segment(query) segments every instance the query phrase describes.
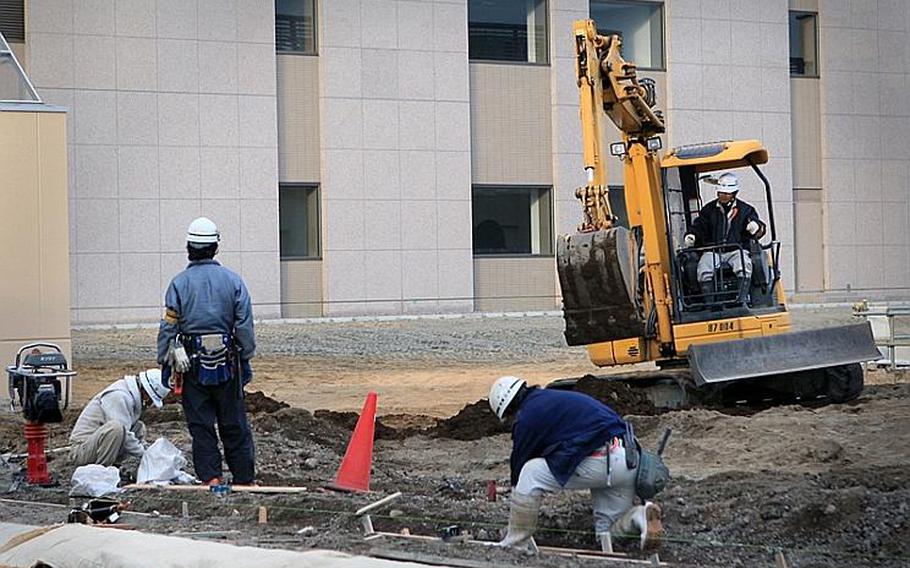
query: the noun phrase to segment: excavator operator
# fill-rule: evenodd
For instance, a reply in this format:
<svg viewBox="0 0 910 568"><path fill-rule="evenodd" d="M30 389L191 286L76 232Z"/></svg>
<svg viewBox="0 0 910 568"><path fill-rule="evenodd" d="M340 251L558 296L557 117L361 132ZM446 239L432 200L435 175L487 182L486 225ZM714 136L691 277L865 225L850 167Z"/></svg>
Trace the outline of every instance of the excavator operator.
<svg viewBox="0 0 910 568"><path fill-rule="evenodd" d="M706 303L713 303L717 290L715 279L717 272L727 265L736 274L738 291L737 303L745 303L748 290L747 280L751 277L752 263L749 253L751 240L761 238L767 229L752 205L736 198L740 188L738 178L735 173L726 172L705 178L705 182L716 186L716 199L709 202L701 209L698 216L692 224L691 232L684 236L685 247L719 247L715 250L708 250L701 255L697 267L697 277Z"/></svg>

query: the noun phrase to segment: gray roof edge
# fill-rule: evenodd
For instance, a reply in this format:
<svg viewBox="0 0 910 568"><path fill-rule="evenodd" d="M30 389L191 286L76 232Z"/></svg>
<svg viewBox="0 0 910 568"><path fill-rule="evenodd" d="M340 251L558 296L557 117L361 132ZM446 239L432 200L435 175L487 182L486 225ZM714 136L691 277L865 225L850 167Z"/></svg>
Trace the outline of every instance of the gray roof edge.
<svg viewBox="0 0 910 568"><path fill-rule="evenodd" d="M0 112L42 112L65 113L69 112L68 108L58 105L36 102L0 102Z"/></svg>

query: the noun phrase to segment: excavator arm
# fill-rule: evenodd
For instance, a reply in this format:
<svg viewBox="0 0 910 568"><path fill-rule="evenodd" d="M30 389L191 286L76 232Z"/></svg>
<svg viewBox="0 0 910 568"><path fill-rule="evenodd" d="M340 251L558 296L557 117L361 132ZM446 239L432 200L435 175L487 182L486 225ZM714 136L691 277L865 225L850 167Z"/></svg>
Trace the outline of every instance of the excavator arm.
<svg viewBox="0 0 910 568"><path fill-rule="evenodd" d="M623 134L624 139L646 139L664 132L666 127L660 114L652 108L655 100L653 82L643 85L638 82L636 65L624 60L621 55L622 40L618 35L606 36L598 35L593 20L581 20L574 23L574 31L576 58L576 79L579 90L585 172L587 176L587 185L576 190L576 196L582 201L584 218L579 231L593 231L612 228L614 218L607 199L606 174L603 151L602 116L607 115Z"/></svg>
<svg viewBox="0 0 910 568"><path fill-rule="evenodd" d="M592 20L581 20L574 23L577 86L579 90L586 185L577 189L576 194L583 206L583 220L575 234L561 236L557 248L557 262L563 298L567 342L571 345L583 345L620 339L642 338L638 351L646 350L645 339L652 337L658 348L672 342L668 278L669 260L660 239L666 234L658 159L650 141L665 130L663 119L653 108L655 100L653 83L638 80L636 66L621 57L621 37L599 35ZM604 155L602 123L606 115L621 132L628 216L632 231L614 225L615 218L609 204Z"/></svg>

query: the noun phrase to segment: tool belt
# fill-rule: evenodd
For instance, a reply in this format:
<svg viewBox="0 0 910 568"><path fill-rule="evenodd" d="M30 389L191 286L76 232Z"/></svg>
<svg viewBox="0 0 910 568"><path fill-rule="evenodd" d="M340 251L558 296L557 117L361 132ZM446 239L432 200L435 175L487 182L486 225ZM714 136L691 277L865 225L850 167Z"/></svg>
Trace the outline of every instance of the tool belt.
<svg viewBox="0 0 910 568"><path fill-rule="evenodd" d="M627 422L623 438L626 454L626 464L629 470L636 469L636 494L644 501L652 498L663 490L669 481L670 475L668 468L659 454L645 450L634 435L633 426Z"/></svg>
<svg viewBox="0 0 910 568"><path fill-rule="evenodd" d="M231 380L235 376L236 363L236 357L233 338L230 334L216 333L214 334L190 335L182 335L180 339L190 358L192 367L191 374L195 376L198 383L205 386L221 385Z"/></svg>

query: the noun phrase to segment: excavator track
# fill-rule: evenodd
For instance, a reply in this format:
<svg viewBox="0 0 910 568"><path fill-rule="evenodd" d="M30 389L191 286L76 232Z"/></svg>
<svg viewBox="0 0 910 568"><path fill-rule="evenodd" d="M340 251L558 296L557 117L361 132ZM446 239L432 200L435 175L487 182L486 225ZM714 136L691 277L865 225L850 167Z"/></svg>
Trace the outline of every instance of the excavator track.
<svg viewBox="0 0 910 568"><path fill-rule="evenodd" d="M593 378L605 381L623 383L645 395L656 409L671 410L701 408L757 410L779 405L800 404L811 406L848 402L858 397L862 391L864 371L860 363L852 363L823 368L752 378L744 378L718 384L699 384L691 370L684 367L556 379L548 384L547 388L575 390L581 380Z"/></svg>

